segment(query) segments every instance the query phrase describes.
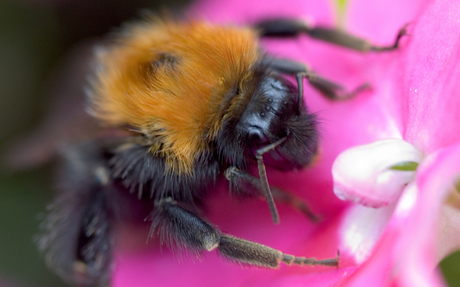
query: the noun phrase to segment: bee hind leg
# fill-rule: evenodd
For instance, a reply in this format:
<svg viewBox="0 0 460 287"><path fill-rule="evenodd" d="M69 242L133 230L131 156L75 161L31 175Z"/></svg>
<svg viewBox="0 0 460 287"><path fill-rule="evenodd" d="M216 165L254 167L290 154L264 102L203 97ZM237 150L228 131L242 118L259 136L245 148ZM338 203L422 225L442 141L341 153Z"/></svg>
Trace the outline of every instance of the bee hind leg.
<svg viewBox="0 0 460 287"><path fill-rule="evenodd" d="M184 248L198 255L205 251L211 251L216 249L220 255L232 262L244 265L250 265L268 268L278 268L282 262L289 265L313 265L338 266L339 260L338 256L334 258L322 260L317 260L313 258L298 257L293 255L285 254L280 251L261 244L239 238L223 233L211 224L184 208L177 202L170 198L165 198L156 202L154 211L150 219L152 219L151 236L159 236L162 241L167 243L172 248Z"/></svg>
<svg viewBox="0 0 460 287"><path fill-rule="evenodd" d="M99 148L92 143L80 146L68 147L65 151L59 179L61 192L48 209L48 213L40 225L40 233L36 238L39 249L45 256L48 265L66 281L81 286L96 286L109 282L112 259L112 234L114 214L114 187L111 182L109 171L100 155Z"/></svg>

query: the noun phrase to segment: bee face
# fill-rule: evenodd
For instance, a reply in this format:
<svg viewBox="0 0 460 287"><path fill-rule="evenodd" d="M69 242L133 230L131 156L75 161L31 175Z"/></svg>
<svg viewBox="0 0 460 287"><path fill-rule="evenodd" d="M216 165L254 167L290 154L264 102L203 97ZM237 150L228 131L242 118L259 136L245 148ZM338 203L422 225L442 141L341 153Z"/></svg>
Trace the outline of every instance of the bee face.
<svg viewBox="0 0 460 287"><path fill-rule="evenodd" d="M314 115L307 113L306 107L299 103L298 89L290 82L276 74L269 74L260 81L258 88L240 119L239 123L237 127L239 133L246 133L247 148L254 159L258 150L282 138L287 138L283 143L264 155L264 162L268 165L280 170L284 170L301 169L311 162L317 151L318 147L318 142L317 123Z"/></svg>

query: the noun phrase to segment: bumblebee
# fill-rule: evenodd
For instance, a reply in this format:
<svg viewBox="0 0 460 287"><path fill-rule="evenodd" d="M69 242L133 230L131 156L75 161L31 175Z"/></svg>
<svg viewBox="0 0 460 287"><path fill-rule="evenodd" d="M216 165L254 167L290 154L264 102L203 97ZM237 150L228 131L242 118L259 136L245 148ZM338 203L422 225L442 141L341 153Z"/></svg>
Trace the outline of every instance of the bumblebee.
<svg viewBox="0 0 460 287"><path fill-rule="evenodd" d="M112 44L98 49L95 67L88 92L88 110L106 130L123 130L123 135L100 137L67 149L63 156L64 166L61 176L61 190L43 223L39 247L46 255L49 264L66 280L83 285L99 285L110 277L115 224L124 215L133 216L136 210L126 211L126 194L135 194L149 212L150 236L158 238L175 249L184 249L196 254L216 249L222 257L239 264L276 269L282 264L338 266L339 257L320 260L290 255L269 247L224 233L202 217L202 207L218 180L228 180L231 194L241 197L265 196L274 224L280 221L274 200L279 199L301 208L310 217L315 217L296 198L268 184L266 166L288 172L305 167L311 163L318 151L319 139L317 117L307 109L303 99L303 83L304 79L330 100L348 99L368 86L364 85L351 92L315 73L304 64L271 56L264 52L259 42L260 37L296 37L301 34L360 51L389 51L397 48L400 39L405 33L405 28L401 28L392 46L378 46L335 29L316 27L292 19L267 19L245 27L212 24L197 20L179 20L166 17L151 16L141 21L128 25L117 34ZM258 176L250 174L251 167L257 168ZM295 76L295 85L284 76Z"/></svg>

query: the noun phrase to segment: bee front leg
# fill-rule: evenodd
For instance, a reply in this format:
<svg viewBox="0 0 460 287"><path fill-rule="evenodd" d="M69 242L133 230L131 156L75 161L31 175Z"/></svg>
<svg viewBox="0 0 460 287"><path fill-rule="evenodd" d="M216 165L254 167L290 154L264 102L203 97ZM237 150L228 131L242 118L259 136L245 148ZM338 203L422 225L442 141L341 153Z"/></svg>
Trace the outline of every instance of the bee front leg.
<svg viewBox="0 0 460 287"><path fill-rule="evenodd" d="M239 264L245 264L269 268L278 268L282 262L289 265L295 264L298 265L313 265L338 266L339 260L338 256L335 258L320 260L290 255L258 243L242 239L223 233L211 224L191 212L180 206L180 204L171 198L165 198L155 203L155 209L151 216L152 223L150 236L159 236L162 242L166 242L170 247L182 249L184 248L198 255L204 251L210 251L217 249L220 255L233 262Z"/></svg>
<svg viewBox="0 0 460 287"><path fill-rule="evenodd" d="M324 96L331 100L347 100L352 98L361 92L370 88L368 84L363 84L351 91L347 91L344 87L339 84L325 78L319 75L313 71L305 64L290 60L266 56L266 57L262 59L262 63L273 70L283 74L295 75L299 92L299 101L302 102L303 96L303 80L304 78L308 80L310 84Z"/></svg>
<svg viewBox="0 0 460 287"><path fill-rule="evenodd" d="M263 197L264 195L262 188L260 179L246 172L242 171L235 167L231 166L224 173L226 178L230 184L230 191L240 196L246 196L253 197L251 196ZM275 186L270 186L271 191L274 199L289 205L301 212L311 220L315 222L319 221L320 217L312 212L306 203L301 199Z"/></svg>
<svg viewBox="0 0 460 287"><path fill-rule="evenodd" d="M253 26L259 31L261 37L296 37L302 34L305 34L312 38L320 40L351 49L362 52L373 51L377 52L397 50L401 38L405 35L407 35L407 28L408 24L404 25L398 32L393 43L389 45L376 45L367 40L350 34L336 28L323 27L319 26L315 27L301 21L290 19L277 18L273 19L268 19L257 23Z"/></svg>

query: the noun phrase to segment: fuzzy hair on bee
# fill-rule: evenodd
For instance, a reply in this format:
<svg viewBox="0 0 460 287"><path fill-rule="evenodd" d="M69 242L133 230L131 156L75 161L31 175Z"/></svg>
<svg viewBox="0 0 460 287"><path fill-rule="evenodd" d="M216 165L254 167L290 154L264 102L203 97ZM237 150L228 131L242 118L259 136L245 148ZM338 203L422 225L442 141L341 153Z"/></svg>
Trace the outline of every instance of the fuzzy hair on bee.
<svg viewBox="0 0 460 287"><path fill-rule="evenodd" d="M261 57L261 52L257 40L257 34L254 29L218 26L203 22L191 22L183 23L155 18L140 25L132 26L126 29L118 40L120 44L100 52L98 56L101 67L96 80L91 97L92 102L92 114L108 125L123 125L128 123L143 135L150 143L150 153L160 155L166 159L166 167L174 172L191 173L196 162L202 154L215 149L214 144L225 123L228 119L240 117L264 74L265 67L257 65ZM222 156L236 158L237 152Z"/></svg>
<svg viewBox="0 0 460 287"><path fill-rule="evenodd" d="M350 99L368 86L364 85L347 92L342 86L320 76L301 63L269 56L260 45L260 37L296 37L301 34L359 51L390 51L397 48L400 39L405 33L405 27L400 30L391 46L377 46L333 28L314 27L293 19L265 19L247 26L219 25L193 19L183 20L152 15L121 29L110 44L97 50L96 66L88 93L90 114L100 121L102 129L118 129L127 131L122 135L110 138L98 138L76 145L63 154L64 170L61 175L62 187L43 224L39 247L46 255L49 263L67 281L86 286L102 285L110 276L115 223L131 213L125 199L128 194L135 194L151 224L150 236L159 239L174 249L183 249L198 255L215 249L223 257L234 263L276 269L282 264L339 266L339 256L321 260L290 255L269 247L224 233L203 217L202 208L218 180L227 180L232 194L241 197L264 197L267 201L273 222L280 222L275 201L282 201L300 210L313 220L317 218L299 198L268 184L266 166L287 172L308 166L316 156L319 144L318 122L316 116L308 110L303 98L303 79L331 100ZM250 173L252 166L258 170L257 176ZM292 83L286 76L293 76L297 83Z"/></svg>

